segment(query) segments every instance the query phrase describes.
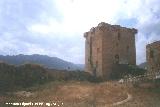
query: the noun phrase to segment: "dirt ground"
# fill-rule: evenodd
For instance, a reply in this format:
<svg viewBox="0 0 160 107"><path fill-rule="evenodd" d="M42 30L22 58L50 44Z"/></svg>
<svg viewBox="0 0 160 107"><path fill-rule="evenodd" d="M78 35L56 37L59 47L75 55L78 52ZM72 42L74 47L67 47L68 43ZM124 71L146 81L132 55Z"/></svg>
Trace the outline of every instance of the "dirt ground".
<svg viewBox="0 0 160 107"><path fill-rule="evenodd" d="M28 106L26 105L25 107L77 107L108 107L112 106L121 107L159 107L160 105L160 91L159 91L152 89L139 88L135 87L129 86L124 85L117 82L113 82L95 83L85 82L72 81L68 82L55 82L49 83L45 85L33 87L25 90L25 93L30 93L31 96L26 96L19 94L19 95L12 93L4 95L0 95L0 103L1 103L0 107L17 107L20 103L19 107L23 107L21 103L30 105ZM131 98L126 102L124 100L128 99L128 94L129 94ZM119 104L118 102L122 102L123 101L125 102ZM117 105L114 104L117 103Z"/></svg>

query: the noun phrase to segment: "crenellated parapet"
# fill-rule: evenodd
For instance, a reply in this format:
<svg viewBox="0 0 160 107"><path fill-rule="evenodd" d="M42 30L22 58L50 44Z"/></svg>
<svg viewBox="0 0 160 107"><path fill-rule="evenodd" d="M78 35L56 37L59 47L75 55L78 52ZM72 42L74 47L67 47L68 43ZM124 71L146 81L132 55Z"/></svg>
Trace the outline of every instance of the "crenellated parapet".
<svg viewBox="0 0 160 107"><path fill-rule="evenodd" d="M88 33L94 34L95 32L99 32L112 31L118 32L121 31L132 32L134 35L138 32L137 29L133 28L129 28L123 27L119 25L113 25L103 22L99 23L98 26L94 27L92 27L88 32L84 33L84 35L85 39L88 35Z"/></svg>

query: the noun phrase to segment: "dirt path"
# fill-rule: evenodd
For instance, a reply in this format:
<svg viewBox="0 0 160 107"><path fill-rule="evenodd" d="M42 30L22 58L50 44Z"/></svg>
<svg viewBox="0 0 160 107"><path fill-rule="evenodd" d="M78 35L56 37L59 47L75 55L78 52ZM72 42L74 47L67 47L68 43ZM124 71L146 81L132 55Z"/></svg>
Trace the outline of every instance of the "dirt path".
<svg viewBox="0 0 160 107"><path fill-rule="evenodd" d="M114 103L113 102L113 106L117 106L125 103L131 100L132 99L132 95L128 93L127 92L127 97L128 95L127 99Z"/></svg>

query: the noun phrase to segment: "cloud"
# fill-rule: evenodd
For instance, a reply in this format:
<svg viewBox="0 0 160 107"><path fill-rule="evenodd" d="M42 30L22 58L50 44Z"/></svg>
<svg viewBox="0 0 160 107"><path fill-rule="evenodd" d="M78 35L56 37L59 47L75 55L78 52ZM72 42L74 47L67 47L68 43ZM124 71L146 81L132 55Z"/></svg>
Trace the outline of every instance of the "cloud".
<svg viewBox="0 0 160 107"><path fill-rule="evenodd" d="M142 8L143 9L139 8L140 11L137 18L139 20L139 24L138 22L137 27L140 33L138 36L141 36L138 38L140 38L137 43L137 48L138 52L141 51L144 53L137 53L138 58L137 57L137 62L140 63L146 60L146 57L144 58L145 54L146 50L146 44L151 43L155 41L160 40L160 15L159 17L160 8L158 4L160 3L160 1L159 0L155 0L149 1L151 0L147 0L142 4ZM139 57L142 57L143 59L143 60L138 59ZM141 38L142 40L144 35L144 40L142 41L141 42ZM143 41L145 40L145 44ZM144 48L143 49L143 50L140 49ZM143 48L140 48L141 47Z"/></svg>
<svg viewBox="0 0 160 107"><path fill-rule="evenodd" d="M139 64L145 61L146 61L146 45L149 43L151 43L157 40L160 40L160 14L159 16L160 8L159 6L160 2L159 0L126 0L128 1L124 1L123 8L123 10L121 7L121 11L117 14L118 19L116 23L129 27L136 27L134 28L138 29L138 33L136 36L136 40L137 58L137 64Z"/></svg>
<svg viewBox="0 0 160 107"><path fill-rule="evenodd" d="M76 63L84 63L84 42L83 33L87 31L92 27L103 21L112 24L119 24L123 26L130 27L134 27L138 29L138 33L136 36L137 58L137 62L138 64L145 61L145 47L147 43L150 43L156 40L160 40L160 6L159 8L160 0L93 0L31 0L1 0L0 3L0 54L36 54L36 53L49 55L54 56Z"/></svg>

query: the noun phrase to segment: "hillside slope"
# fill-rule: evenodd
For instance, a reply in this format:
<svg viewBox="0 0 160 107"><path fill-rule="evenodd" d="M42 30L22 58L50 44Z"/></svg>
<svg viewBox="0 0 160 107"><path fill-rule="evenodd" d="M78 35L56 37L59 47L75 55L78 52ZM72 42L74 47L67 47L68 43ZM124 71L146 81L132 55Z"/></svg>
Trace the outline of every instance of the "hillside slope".
<svg viewBox="0 0 160 107"><path fill-rule="evenodd" d="M140 68L147 69L147 62L144 62L138 65Z"/></svg>
<svg viewBox="0 0 160 107"><path fill-rule="evenodd" d="M32 54L34 55L25 55L21 54L19 55L15 55L11 56L7 55L7 56L0 55L0 61L11 64L18 65L29 63L38 64L44 66L46 68L61 70L84 70L82 69L84 68L82 64L81 66L77 64L77 65L73 63L65 61L59 58L55 57L50 57L46 55Z"/></svg>

